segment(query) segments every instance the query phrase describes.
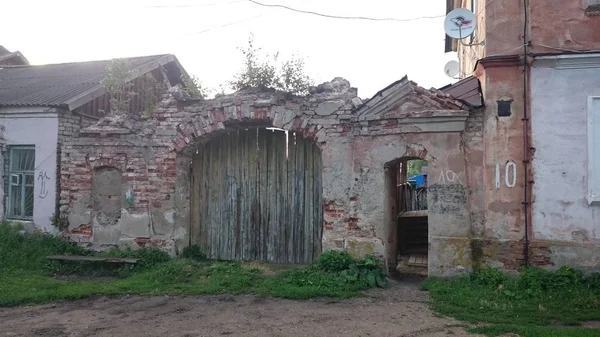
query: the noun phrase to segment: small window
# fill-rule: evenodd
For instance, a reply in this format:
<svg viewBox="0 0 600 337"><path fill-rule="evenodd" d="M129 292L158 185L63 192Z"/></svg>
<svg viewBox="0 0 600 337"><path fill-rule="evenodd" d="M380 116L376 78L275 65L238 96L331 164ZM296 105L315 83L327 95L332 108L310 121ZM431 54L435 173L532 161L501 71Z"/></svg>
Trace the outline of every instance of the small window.
<svg viewBox="0 0 600 337"><path fill-rule="evenodd" d="M8 198L8 217L15 219L31 219L33 216L34 190L35 158L35 151L34 147L17 146L9 147Z"/></svg>

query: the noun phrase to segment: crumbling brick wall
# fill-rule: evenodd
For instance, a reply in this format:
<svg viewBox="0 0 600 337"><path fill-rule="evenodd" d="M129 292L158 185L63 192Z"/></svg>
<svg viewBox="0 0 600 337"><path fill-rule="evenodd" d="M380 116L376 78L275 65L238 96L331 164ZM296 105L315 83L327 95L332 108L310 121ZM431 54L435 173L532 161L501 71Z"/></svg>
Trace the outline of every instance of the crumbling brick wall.
<svg viewBox="0 0 600 337"><path fill-rule="evenodd" d="M66 159L68 163L68 157L64 157L62 154L66 151L68 152L72 146L71 141L79 136L79 131L92 125L98 121L98 118L93 117L68 111L61 111L58 116L58 136L57 155L56 186L56 196L57 204L55 212L55 215L60 216L60 206L65 204L60 203L61 186L60 182L61 178L61 169L62 161Z"/></svg>
<svg viewBox="0 0 600 337"><path fill-rule="evenodd" d="M394 247L394 239L390 239L390 221L384 218L385 207L379 204L383 197L384 165L389 161L405 156L419 157L431 160L432 175L441 174L468 182L463 142L477 142L476 126L468 131L474 133L467 138L463 134L468 112L460 109L452 99L442 94L430 93L421 88L412 88L413 93L380 115L361 115L362 102L346 80L337 78L315 88L309 97L294 97L278 92L249 90L207 101L185 102L180 100L177 88L168 94L149 118L106 117L95 125L81 130L64 149L61 164L61 214L68 218L70 238L99 249L119 244L160 246L176 255L189 242L190 224L190 179L191 157L198 143L210 141L212 136L236 127L275 127L292 131L314 141L321 150L323 166L322 170L324 223L323 249L346 248L356 255L371 253L387 256ZM116 224L104 225L94 217L93 171L104 167L110 167L121 171L121 215ZM440 265L439 273L452 273L458 265L468 269L470 256L468 238L470 231L470 214L463 199L461 206L465 209L449 215L437 214L437 219L452 220L453 235L461 238L444 245L445 251L455 251L460 257L454 261L449 261L441 255L432 262ZM476 116L470 124L477 125Z"/></svg>

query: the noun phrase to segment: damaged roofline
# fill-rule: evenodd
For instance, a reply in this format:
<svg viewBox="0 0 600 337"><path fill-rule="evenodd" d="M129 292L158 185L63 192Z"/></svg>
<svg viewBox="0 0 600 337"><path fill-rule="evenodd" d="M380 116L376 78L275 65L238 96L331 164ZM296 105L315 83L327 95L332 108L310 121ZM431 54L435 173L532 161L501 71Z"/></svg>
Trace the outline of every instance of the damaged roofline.
<svg viewBox="0 0 600 337"><path fill-rule="evenodd" d="M182 74L187 74L177 58L171 54L167 54L158 59L142 65L134 69L133 68L134 74L128 78L128 81L133 80L136 76L150 72L172 62L177 66ZM78 95L66 101L64 104L72 111L92 100L97 98L103 95L107 92L103 85L100 83L89 90Z"/></svg>

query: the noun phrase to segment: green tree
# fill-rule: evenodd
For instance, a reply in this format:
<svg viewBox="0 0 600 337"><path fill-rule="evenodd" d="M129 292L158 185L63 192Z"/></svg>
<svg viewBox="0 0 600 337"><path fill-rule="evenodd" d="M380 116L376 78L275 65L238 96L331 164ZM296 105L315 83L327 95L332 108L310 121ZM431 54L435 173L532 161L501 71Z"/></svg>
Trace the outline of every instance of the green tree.
<svg viewBox="0 0 600 337"><path fill-rule="evenodd" d="M417 175L421 174L421 171L422 167L427 166L427 161L425 160L409 160L407 164L408 169L407 172L407 178Z"/></svg>
<svg viewBox="0 0 600 337"><path fill-rule="evenodd" d="M208 97L209 91L202 85L200 80L195 75L181 74L181 78L183 85L183 90L190 98L195 99L203 99Z"/></svg>
<svg viewBox="0 0 600 337"><path fill-rule="evenodd" d="M313 82L310 77L305 74L304 64L304 60L294 55L291 59L279 64L278 59L279 53L275 53L271 58L263 58L260 53L262 49L255 47L253 35L250 35L247 48L239 48L244 58L244 67L240 72L235 75L234 80L229 83L234 91L240 90L252 87L264 89L265 88L270 88L297 95L306 95L310 86L312 86Z"/></svg>

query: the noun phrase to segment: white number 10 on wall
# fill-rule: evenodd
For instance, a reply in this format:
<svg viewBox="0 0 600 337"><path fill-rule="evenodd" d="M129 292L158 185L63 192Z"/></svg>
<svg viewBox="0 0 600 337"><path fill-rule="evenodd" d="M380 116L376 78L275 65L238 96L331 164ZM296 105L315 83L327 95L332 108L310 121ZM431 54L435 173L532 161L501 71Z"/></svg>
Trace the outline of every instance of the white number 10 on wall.
<svg viewBox="0 0 600 337"><path fill-rule="evenodd" d="M498 190L501 186L502 181L507 187L512 188L516 186L516 181L517 177L516 172L516 164L512 161L508 161L505 165L503 169L501 168L501 164L496 164L495 169L495 185ZM502 174L504 175L504 179L501 179Z"/></svg>

